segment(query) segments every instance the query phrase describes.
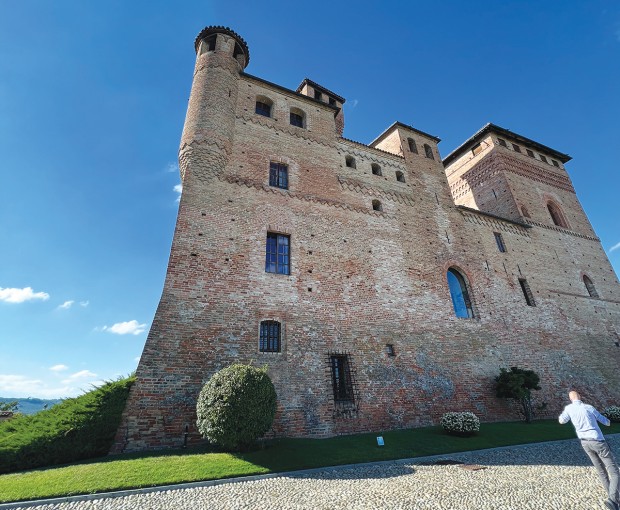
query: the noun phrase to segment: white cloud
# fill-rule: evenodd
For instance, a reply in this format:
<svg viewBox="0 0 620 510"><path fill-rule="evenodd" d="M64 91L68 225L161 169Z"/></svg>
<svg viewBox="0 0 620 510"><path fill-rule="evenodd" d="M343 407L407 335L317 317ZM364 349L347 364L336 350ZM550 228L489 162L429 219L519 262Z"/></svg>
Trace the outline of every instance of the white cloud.
<svg viewBox="0 0 620 510"><path fill-rule="evenodd" d="M609 252L612 252L620 248L620 242L616 244L609 249Z"/></svg>
<svg viewBox="0 0 620 510"><path fill-rule="evenodd" d="M85 301L81 301L79 304L80 306L86 308L84 307L88 307L89 303L89 301L87 300Z"/></svg>
<svg viewBox="0 0 620 510"><path fill-rule="evenodd" d="M98 375L88 370L82 370L71 375L66 379L61 382L64 384L70 384L80 380L97 377Z"/></svg>
<svg viewBox="0 0 620 510"><path fill-rule="evenodd" d="M167 172L171 173L175 172L179 172L179 170L178 163L174 162L170 162L172 163L168 163L166 170Z"/></svg>
<svg viewBox="0 0 620 510"><path fill-rule="evenodd" d="M4 301L10 303L21 303L26 301L39 300L45 301L50 297L48 293L42 292L33 292L33 288L29 287L20 289L16 288L0 288L0 301Z"/></svg>
<svg viewBox="0 0 620 510"><path fill-rule="evenodd" d="M141 358L142 357L138 356L134 358L135 363L136 362L139 362Z"/></svg>
<svg viewBox="0 0 620 510"><path fill-rule="evenodd" d="M103 330L108 332L120 335L130 334L137 335L144 332L146 328L146 324L139 324L135 319L130 321L117 323L109 327L104 325Z"/></svg>
<svg viewBox="0 0 620 510"><path fill-rule="evenodd" d="M49 370L55 372L59 372L67 370L69 367L63 364L58 364L49 368Z"/></svg>
<svg viewBox="0 0 620 510"><path fill-rule="evenodd" d="M58 306L59 309L69 309L74 303L74 301L73 300L69 300L67 301L66 301L61 305Z"/></svg>
<svg viewBox="0 0 620 510"><path fill-rule="evenodd" d="M79 395L82 391L79 388L67 386L59 387L52 387L40 380L20 375L0 374L0 394L6 397L13 398L25 398L29 397L38 398L62 398Z"/></svg>
<svg viewBox="0 0 620 510"><path fill-rule="evenodd" d="M358 106L359 101L356 99L355 98L352 102L351 106L352 108L356 108L357 104Z"/></svg>
<svg viewBox="0 0 620 510"><path fill-rule="evenodd" d="M182 183L178 183L180 184L175 185L173 189L174 191L175 192L179 194L176 200L178 203L180 200L181 196L183 188L183 187Z"/></svg>

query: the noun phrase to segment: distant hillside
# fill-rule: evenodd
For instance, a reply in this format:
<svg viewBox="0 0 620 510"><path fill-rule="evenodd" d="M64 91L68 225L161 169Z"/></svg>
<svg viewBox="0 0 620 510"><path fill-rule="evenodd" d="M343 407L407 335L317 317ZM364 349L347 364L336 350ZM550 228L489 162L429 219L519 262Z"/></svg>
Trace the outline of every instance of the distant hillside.
<svg viewBox="0 0 620 510"><path fill-rule="evenodd" d="M27 415L33 414L45 409L48 409L54 405L62 401L61 399L47 399L27 398L14 398L0 397L0 403L17 401L19 403L18 412Z"/></svg>

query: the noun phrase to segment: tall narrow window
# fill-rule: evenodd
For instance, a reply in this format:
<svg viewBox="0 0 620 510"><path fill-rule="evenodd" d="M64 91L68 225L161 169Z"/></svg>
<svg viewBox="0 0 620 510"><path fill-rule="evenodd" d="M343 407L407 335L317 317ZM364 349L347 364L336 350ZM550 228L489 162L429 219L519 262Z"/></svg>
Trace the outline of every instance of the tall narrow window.
<svg viewBox="0 0 620 510"><path fill-rule="evenodd" d="M314 98L318 100L322 100L322 96L321 92L315 89L314 92Z"/></svg>
<svg viewBox="0 0 620 510"><path fill-rule="evenodd" d="M330 363L334 400L337 402L354 402L354 394L350 366L348 355L344 354L330 355Z"/></svg>
<svg viewBox="0 0 620 510"><path fill-rule="evenodd" d="M372 174L374 175L381 176L382 174L381 168L378 164L374 163L371 165Z"/></svg>
<svg viewBox="0 0 620 510"><path fill-rule="evenodd" d="M434 157L432 149L429 144L424 144L425 154L427 158L435 160L434 159Z"/></svg>
<svg viewBox="0 0 620 510"><path fill-rule="evenodd" d="M260 97L256 99L255 113L259 115L267 117L271 117L272 111L272 102L268 98Z"/></svg>
<svg viewBox="0 0 620 510"><path fill-rule="evenodd" d="M356 168L356 161L354 157L352 156L346 156L345 159L346 166L350 168Z"/></svg>
<svg viewBox="0 0 620 510"><path fill-rule="evenodd" d="M532 307L536 306L536 304L532 293L528 283L526 279L520 277L519 282L526 301L527 305Z"/></svg>
<svg viewBox="0 0 620 510"><path fill-rule="evenodd" d="M399 171L396 171L396 178L398 182L405 182L405 178L403 172Z"/></svg>
<svg viewBox="0 0 620 510"><path fill-rule="evenodd" d="M474 318L473 308L465 280L461 273L454 268L450 268L447 273L447 279L455 313L457 317L464 318Z"/></svg>
<svg viewBox="0 0 620 510"><path fill-rule="evenodd" d="M267 233L265 271L267 272L290 275L290 251L289 247L290 241L290 237L286 235L273 233Z"/></svg>
<svg viewBox="0 0 620 510"><path fill-rule="evenodd" d="M413 153L418 154L418 151L416 143L412 138L408 138L407 141L408 141L409 151Z"/></svg>
<svg viewBox="0 0 620 510"><path fill-rule="evenodd" d="M260 329L259 352L281 352L281 324L276 321L268 320L260 322Z"/></svg>
<svg viewBox="0 0 620 510"><path fill-rule="evenodd" d="M589 277L585 275L583 277L583 281L589 295L594 298L599 298L598 292L597 291L593 283Z"/></svg>
<svg viewBox="0 0 620 510"><path fill-rule="evenodd" d="M506 252L506 249L503 238L501 233L495 232L494 233L494 234L497 246L499 251L503 253Z"/></svg>
<svg viewBox="0 0 620 510"><path fill-rule="evenodd" d="M288 189L288 169L287 165L280 163L275 162L271 162L270 164L269 185L275 187L284 189Z"/></svg>
<svg viewBox="0 0 620 510"><path fill-rule="evenodd" d="M547 207L550 215L554 224L563 228L568 228L568 226L561 209L558 205L553 202L548 202Z"/></svg>

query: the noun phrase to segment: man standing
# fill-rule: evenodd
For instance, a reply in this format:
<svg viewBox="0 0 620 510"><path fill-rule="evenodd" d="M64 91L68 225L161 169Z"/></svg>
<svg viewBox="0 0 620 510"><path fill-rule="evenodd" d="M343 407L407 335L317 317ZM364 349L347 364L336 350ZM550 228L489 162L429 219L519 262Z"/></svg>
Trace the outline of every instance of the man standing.
<svg viewBox="0 0 620 510"><path fill-rule="evenodd" d="M620 510L619 477L619 469L614 457L598 425L597 421L606 426L610 426L610 420L603 416L592 406L583 403L579 394L575 391L569 391L569 397L572 403L567 405L559 418L560 425L571 421L583 448L595 467L609 497L604 503L609 510Z"/></svg>

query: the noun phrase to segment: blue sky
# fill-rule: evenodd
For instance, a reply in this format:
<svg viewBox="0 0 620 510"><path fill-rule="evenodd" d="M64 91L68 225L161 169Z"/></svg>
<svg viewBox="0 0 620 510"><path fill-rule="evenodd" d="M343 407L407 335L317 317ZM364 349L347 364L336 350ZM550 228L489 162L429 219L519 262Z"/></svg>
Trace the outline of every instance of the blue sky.
<svg viewBox="0 0 620 510"><path fill-rule="evenodd" d="M620 268L620 232L616 192L620 107L620 4L616 1L402 2L398 1L295 4L289 2L95 1L0 0L0 360L0 397L67 397L135 369L161 294L178 205L179 178L176 159L193 71L193 39L205 25L228 25L247 41L252 59L246 72L294 89L306 76L345 97L345 136L367 144L397 119L441 138L440 151L445 156L489 121L573 156L567 167L580 199L616 271Z"/></svg>

